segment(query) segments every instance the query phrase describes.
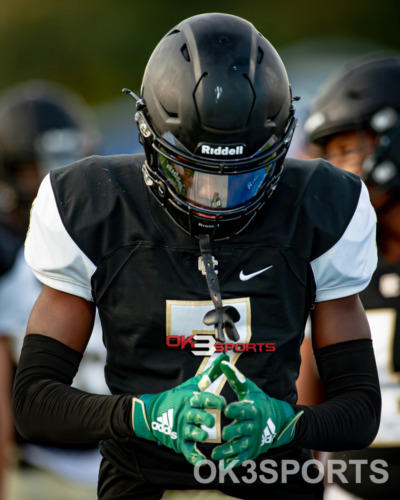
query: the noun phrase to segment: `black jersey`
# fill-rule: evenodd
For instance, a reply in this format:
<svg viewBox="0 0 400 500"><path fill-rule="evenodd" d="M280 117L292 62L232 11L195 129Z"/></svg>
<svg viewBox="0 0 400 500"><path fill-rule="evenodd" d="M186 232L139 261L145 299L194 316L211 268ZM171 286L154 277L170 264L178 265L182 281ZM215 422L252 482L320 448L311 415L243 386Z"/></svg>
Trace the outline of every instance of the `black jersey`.
<svg viewBox="0 0 400 500"><path fill-rule="evenodd" d="M359 294L363 304L370 324L381 389L382 401L381 423L377 436L369 449L334 453L331 458L341 460L346 463L345 478L350 482L346 483L334 475L334 479L340 486L362 498L391 499L396 495L400 487L400 432L399 413L400 391L400 263L389 264L380 256L377 269L374 273L370 285ZM378 483L370 479L370 465L376 462L388 475L387 480ZM357 460L367 460L369 464L360 469L362 476L357 479L355 465Z"/></svg>
<svg viewBox="0 0 400 500"><path fill-rule="evenodd" d="M187 235L175 225L144 185L141 169L144 156L90 157L71 166L56 170L44 181L34 206L26 249L27 260L38 277L49 286L93 300L99 310L107 352L106 379L112 393L157 393L174 387L203 369L218 353L209 348L205 352L203 338L208 346L214 330L203 323L204 315L213 308L202 267L198 240ZM275 192L264 209L246 230L229 240L215 242L212 248L214 264L218 275L224 305L233 305L240 313L238 341L229 343L227 352L239 369L272 397L295 403L297 398L295 385L300 363L299 351L309 310L315 301L334 299L359 292L368 284L376 261L374 238L375 218L365 187L357 177L320 160L307 161L287 159L281 179ZM161 484L193 485L192 466L171 450L144 440L133 438L120 442L110 440L102 445L102 452L113 464L130 474ZM285 446L267 453L272 457L295 457L305 461L311 454ZM234 396L223 376L209 388L231 401ZM219 419L204 450L221 440Z"/></svg>

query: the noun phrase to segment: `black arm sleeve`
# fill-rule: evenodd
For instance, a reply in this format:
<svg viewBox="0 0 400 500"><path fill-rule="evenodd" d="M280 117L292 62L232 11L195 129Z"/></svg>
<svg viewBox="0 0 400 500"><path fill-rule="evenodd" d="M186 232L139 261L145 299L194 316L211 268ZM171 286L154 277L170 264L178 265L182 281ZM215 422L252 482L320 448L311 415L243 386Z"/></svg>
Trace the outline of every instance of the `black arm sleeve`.
<svg viewBox="0 0 400 500"><path fill-rule="evenodd" d="M14 382L13 397L13 413L17 429L24 438L38 442L57 443L90 443L104 439L126 437L134 434L130 423L132 395L96 395L83 392L70 386L77 371L82 358L81 354L53 338L36 334L29 334L25 338Z"/></svg>
<svg viewBox="0 0 400 500"><path fill-rule="evenodd" d="M369 446L375 437L379 428L381 407L381 400L378 376L372 343L371 339L358 339L328 346L315 351L315 356L319 372L328 401L316 406L295 405L295 411L303 410L304 414L299 420L297 426L293 444L307 448L322 451L341 451L353 449L361 449Z"/></svg>

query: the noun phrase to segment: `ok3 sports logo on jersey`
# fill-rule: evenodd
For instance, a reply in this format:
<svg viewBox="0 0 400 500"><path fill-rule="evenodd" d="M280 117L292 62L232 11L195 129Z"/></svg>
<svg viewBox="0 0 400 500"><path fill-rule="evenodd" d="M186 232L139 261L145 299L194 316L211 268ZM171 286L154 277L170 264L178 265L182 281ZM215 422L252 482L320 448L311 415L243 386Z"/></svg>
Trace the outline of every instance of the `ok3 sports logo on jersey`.
<svg viewBox="0 0 400 500"><path fill-rule="evenodd" d="M244 352L272 352L276 350L276 345L272 342L268 343L262 342L250 342L246 343L240 342L227 342L223 343L215 341L215 337L211 334L196 334L188 337L184 336L172 335L167 336L166 341L168 347L182 349L190 349L192 354L195 356L210 356L217 352L219 353L231 351L239 353Z"/></svg>
<svg viewBox="0 0 400 500"><path fill-rule="evenodd" d="M276 351L275 342L268 342L268 339L260 338L254 339L251 324L251 306L249 297L228 299L224 305L234 307L239 312L240 318L235 324L239 335L238 341L216 342L213 325L206 328L203 319L213 306L212 300L199 301L177 300L166 300L166 343L169 348L190 351L192 355L204 357L211 356L215 353L228 353L239 354L243 352L271 352Z"/></svg>

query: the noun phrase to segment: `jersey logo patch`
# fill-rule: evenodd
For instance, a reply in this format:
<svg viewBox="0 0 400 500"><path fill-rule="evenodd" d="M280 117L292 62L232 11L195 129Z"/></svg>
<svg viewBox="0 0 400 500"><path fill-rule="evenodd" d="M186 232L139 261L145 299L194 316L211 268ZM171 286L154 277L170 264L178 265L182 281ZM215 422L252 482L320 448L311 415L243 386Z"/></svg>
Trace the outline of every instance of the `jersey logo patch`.
<svg viewBox="0 0 400 500"><path fill-rule="evenodd" d="M241 270L239 277L241 281L246 281L251 279L260 274L273 267L272 265L263 269L247 275L244 274L243 270Z"/></svg>
<svg viewBox="0 0 400 500"><path fill-rule="evenodd" d="M198 270L205 276L207 275L206 270L203 258L201 255L199 258L198 256ZM212 256L212 262L215 273L218 274L218 270L216 268L217 264L218 266L218 261L216 260L214 256Z"/></svg>

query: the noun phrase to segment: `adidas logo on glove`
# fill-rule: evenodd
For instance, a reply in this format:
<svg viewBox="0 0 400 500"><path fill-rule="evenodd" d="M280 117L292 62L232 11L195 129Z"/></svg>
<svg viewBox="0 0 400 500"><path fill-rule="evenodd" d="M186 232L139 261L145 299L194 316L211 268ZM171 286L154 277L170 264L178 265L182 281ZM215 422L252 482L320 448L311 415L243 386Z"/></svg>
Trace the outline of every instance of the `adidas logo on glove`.
<svg viewBox="0 0 400 500"><path fill-rule="evenodd" d="M172 408L167 411L163 413L160 417L158 417L156 421L153 421L151 425L153 430L156 430L164 434L169 435L173 439L177 439L177 433L174 431L172 431L173 423L173 410Z"/></svg>
<svg viewBox="0 0 400 500"><path fill-rule="evenodd" d="M271 419L272 418L268 418L267 422L267 426L265 428L263 432L261 443L261 446L268 443L272 443L273 441L276 436L276 427L274 423Z"/></svg>

